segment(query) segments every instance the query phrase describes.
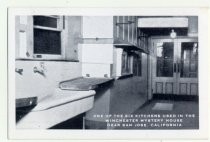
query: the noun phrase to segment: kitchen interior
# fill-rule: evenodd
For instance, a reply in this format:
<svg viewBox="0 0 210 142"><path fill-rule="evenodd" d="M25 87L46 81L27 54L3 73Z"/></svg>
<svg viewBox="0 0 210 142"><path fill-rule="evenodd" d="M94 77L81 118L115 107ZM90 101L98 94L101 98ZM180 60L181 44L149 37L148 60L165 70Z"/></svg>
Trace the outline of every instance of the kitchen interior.
<svg viewBox="0 0 210 142"><path fill-rule="evenodd" d="M121 114L162 113L180 113L184 108L198 115L198 16L77 16L37 15L21 16L15 16L15 52L16 56L15 63L16 101L16 127L19 129L118 129L114 127L108 127L104 117L96 117L94 116ZM192 124L198 123L198 118ZM198 126L189 126L193 128Z"/></svg>

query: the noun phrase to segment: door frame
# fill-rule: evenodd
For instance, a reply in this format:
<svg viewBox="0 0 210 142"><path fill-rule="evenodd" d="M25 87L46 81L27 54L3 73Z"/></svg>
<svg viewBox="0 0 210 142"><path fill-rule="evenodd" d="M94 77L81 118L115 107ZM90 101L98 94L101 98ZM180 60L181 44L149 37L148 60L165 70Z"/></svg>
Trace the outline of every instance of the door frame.
<svg viewBox="0 0 210 142"><path fill-rule="evenodd" d="M153 81L153 74L154 70L152 66L156 56L155 53L154 47L153 45L153 41L159 39L171 39L171 37L169 36L153 36L149 38L149 44L150 54L147 55L149 55L148 58L148 82L149 80L148 86L149 84L148 88L149 88L148 94L148 98L151 100L153 97L153 89L152 91L153 87L152 85ZM196 39L198 43L199 42L198 37L193 37L183 36L179 36L174 39L172 40L177 40L176 43L179 44L178 41L182 41L186 40L190 42L191 41L195 41ZM198 80L199 80L198 76L197 79ZM199 52L199 49L198 50Z"/></svg>

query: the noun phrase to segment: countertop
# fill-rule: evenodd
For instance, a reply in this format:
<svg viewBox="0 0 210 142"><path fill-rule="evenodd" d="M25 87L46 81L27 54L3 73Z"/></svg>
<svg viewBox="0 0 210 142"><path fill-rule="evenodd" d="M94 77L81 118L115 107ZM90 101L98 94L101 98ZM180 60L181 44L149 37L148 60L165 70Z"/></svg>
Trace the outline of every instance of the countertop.
<svg viewBox="0 0 210 142"><path fill-rule="evenodd" d="M64 81L59 84L59 88L63 90L67 90L82 91L80 90L84 91L93 90L97 88L113 81L115 79L111 78L104 78L88 77L79 77L81 78L77 78L69 80Z"/></svg>

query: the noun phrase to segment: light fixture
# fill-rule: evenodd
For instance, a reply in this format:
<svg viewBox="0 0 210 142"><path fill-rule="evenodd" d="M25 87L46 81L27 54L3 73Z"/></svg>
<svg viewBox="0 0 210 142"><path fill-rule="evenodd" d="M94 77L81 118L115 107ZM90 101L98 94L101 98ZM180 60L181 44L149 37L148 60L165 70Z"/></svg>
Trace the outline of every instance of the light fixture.
<svg viewBox="0 0 210 142"><path fill-rule="evenodd" d="M177 34L176 33L174 30L175 29L172 29L170 35L171 38L176 38Z"/></svg>

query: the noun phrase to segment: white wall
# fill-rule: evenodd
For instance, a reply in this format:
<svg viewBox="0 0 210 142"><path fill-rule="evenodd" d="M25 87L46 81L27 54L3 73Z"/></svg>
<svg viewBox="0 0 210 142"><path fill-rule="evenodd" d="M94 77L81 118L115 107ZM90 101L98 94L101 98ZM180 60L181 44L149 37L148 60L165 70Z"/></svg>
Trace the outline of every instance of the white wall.
<svg viewBox="0 0 210 142"><path fill-rule="evenodd" d="M60 81L67 80L81 76L81 64L77 62L63 62L47 61L43 61L45 70L45 76L42 75L38 73L33 73L33 69L36 65L39 69L41 61L16 61L16 68L23 69L23 74L21 75L17 73L16 74L16 98L38 96L38 100L42 98L46 95L52 94L54 90L58 85Z"/></svg>
<svg viewBox="0 0 210 142"><path fill-rule="evenodd" d="M79 47L79 61L85 63L93 63L108 64L112 64L113 62L113 44L80 44Z"/></svg>
<svg viewBox="0 0 210 142"><path fill-rule="evenodd" d="M81 44L80 43L78 53L79 57L79 61L82 63L82 76L86 76L86 74L89 74L91 78L92 77L104 77L104 76L106 73L109 78L111 75L111 64L113 64L113 44Z"/></svg>
<svg viewBox="0 0 210 142"><path fill-rule="evenodd" d="M82 34L83 38L113 38L113 16L84 16L83 19Z"/></svg>

